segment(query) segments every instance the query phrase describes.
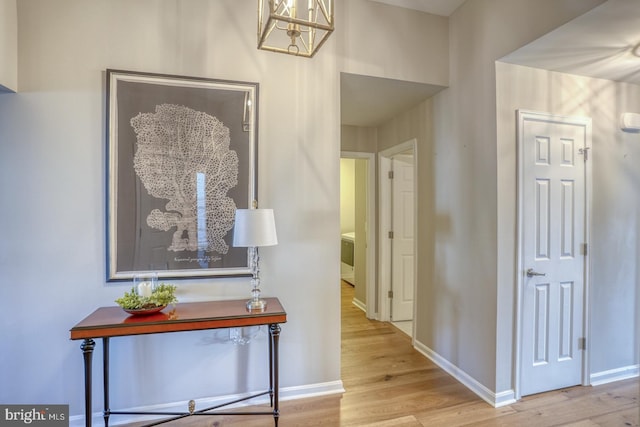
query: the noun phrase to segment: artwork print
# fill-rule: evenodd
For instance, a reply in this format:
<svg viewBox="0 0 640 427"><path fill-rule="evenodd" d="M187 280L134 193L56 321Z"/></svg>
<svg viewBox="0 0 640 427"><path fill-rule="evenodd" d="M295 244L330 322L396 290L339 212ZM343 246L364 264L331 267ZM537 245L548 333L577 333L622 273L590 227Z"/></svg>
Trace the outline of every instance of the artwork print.
<svg viewBox="0 0 640 427"><path fill-rule="evenodd" d="M255 140L257 84L107 70L108 98L109 191L108 252L109 280L126 280L144 271L156 271L159 277L189 277L243 275L249 273L246 248L234 248L231 244L236 208L248 208L255 197Z"/></svg>

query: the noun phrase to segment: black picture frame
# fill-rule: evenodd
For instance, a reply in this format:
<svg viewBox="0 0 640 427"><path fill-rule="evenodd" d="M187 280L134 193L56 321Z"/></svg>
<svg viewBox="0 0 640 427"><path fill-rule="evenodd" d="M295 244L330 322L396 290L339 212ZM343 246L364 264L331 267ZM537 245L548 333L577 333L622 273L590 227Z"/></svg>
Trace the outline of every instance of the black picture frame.
<svg viewBox="0 0 640 427"><path fill-rule="evenodd" d="M232 247L233 224L235 208L250 208L257 192L257 165L258 83L233 81L106 69L107 188L107 281L128 280L139 274L156 271L159 278L187 278L249 275L248 248Z"/></svg>

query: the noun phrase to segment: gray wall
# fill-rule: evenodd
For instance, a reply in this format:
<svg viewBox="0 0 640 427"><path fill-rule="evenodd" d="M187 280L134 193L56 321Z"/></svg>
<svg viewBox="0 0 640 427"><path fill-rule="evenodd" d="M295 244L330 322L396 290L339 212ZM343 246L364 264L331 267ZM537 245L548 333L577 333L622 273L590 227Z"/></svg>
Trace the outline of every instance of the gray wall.
<svg viewBox="0 0 640 427"><path fill-rule="evenodd" d="M259 82L259 199L262 207L274 208L280 245L261 250L263 295L279 297L289 315L281 337L283 389L306 385L303 393L342 389L340 376L339 211L339 156L338 77L334 36L313 60L256 50L256 2L251 0L191 0L187 1L123 0L22 0L18 5L20 93L0 95L0 222L6 226L0 238L0 299L5 306L0 355L0 401L16 403L69 403L72 417L84 413L81 344L69 340L69 329L99 306L110 306L132 283L105 283L105 69L109 68L255 82ZM112 341L112 406L122 408L169 403L260 390L267 384L266 337L264 329L249 346L232 346L225 332L199 332L117 339ZM250 282L245 279L178 280L178 299L183 302L224 298L249 298ZM101 362L99 342L94 359L97 376ZM101 409L101 393L95 393L94 409Z"/></svg>
<svg viewBox="0 0 640 427"><path fill-rule="evenodd" d="M506 221L503 217L499 173L499 147L496 143L496 88L495 63L497 59L597 5L600 1L576 1L474 0L465 2L450 18L450 88L434 96L435 149L435 208L438 220L447 226L436 233L436 281L424 298L432 300L443 298L444 304L434 304L435 312L425 329L435 335L425 343L439 355L485 387L498 393L508 392L514 387L512 357L513 324L509 315L513 308L513 300L506 297L513 288L514 276L504 273L513 269L512 263L502 252L514 252L513 243L502 239L501 230Z"/></svg>
<svg viewBox="0 0 640 427"><path fill-rule="evenodd" d="M368 28L367 16L380 14L379 6L363 0L337 3L336 17L350 26L339 26L315 58L311 60L256 50L256 3L252 0L191 0L187 1L121 0L22 0L17 4L19 51L11 66L19 69L20 93L0 95L0 193L3 201L0 222L8 225L0 240L1 301L7 301L0 354L0 371L4 386L0 391L0 401L20 403L44 402L69 403L73 423L82 422L83 405L81 343L69 341L69 330L74 324L100 306L112 305L131 283L105 283L105 68L256 82L260 83L258 176L260 204L275 210L280 245L261 250L263 294L279 297L289 315L281 336L282 364L281 385L285 396L340 391L339 210L339 72L360 69L359 60L364 53L368 66L390 76L433 75L446 80L446 60L433 67L428 59L446 52L446 18L391 9L392 23L378 16L385 30L382 46L375 40L351 40ZM266 337L264 331L248 346L234 347L223 333L204 332L114 340L112 344L112 406L127 408L151 404L162 404L253 391L264 387ZM249 296L249 284L247 279L203 279L177 281L180 302ZM433 44L416 55L413 35L395 31L402 24L414 26ZM93 356L97 374L101 360L99 351ZM100 409L101 393L95 393L94 408ZM131 377L154 380L132 382Z"/></svg>
<svg viewBox="0 0 640 427"><path fill-rule="evenodd" d="M640 256L640 171L637 164L640 159L640 135L621 131L619 127L619 119L622 112L640 112L640 86L541 70L502 63L497 63L498 144L501 153L500 168L503 179L505 205L504 214L513 217L515 213L516 145L514 139L516 132L514 116L517 108L568 116L590 117L592 121L592 148L588 165L592 172L592 190L590 196L590 271L588 318L590 344L589 353L591 381L597 382L637 371L637 295L640 278L638 263ZM508 238L512 241L516 238L511 234ZM509 259L515 263L514 254ZM512 321L506 316L505 322Z"/></svg>

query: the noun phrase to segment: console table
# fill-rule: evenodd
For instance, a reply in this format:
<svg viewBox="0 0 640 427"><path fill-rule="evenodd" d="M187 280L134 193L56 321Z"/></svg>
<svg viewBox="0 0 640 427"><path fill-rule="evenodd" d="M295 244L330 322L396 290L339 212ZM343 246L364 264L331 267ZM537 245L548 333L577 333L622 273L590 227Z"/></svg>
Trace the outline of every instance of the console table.
<svg viewBox="0 0 640 427"><path fill-rule="evenodd" d="M85 426L90 427L92 422L92 356L96 338L102 338L103 344L104 420L107 427L110 414L126 414L137 415L142 414L165 415L170 417L148 425L154 425L194 415L272 415L277 427L279 415L279 376L278 347L280 331L280 324L286 322L286 314L277 298L266 298L267 306L265 310L260 312L248 312L246 308L246 300L233 300L181 303L165 308L162 312L141 316L131 316L117 306L99 308L76 325L70 331L71 340L83 340L81 345L84 361L85 391ZM269 329L268 351L269 367L269 390L206 409L195 410L195 403L191 401L187 412L139 412L111 410L109 406L109 339L113 337L188 331L268 325ZM269 394L271 412L221 412L219 408Z"/></svg>

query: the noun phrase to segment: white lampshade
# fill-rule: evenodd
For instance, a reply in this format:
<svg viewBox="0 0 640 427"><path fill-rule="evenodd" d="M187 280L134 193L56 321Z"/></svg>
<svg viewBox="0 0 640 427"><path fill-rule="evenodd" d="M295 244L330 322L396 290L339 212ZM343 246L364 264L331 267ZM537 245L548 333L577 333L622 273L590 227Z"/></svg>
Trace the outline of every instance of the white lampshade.
<svg viewBox="0 0 640 427"><path fill-rule="evenodd" d="M233 242L233 247L255 247L276 245L278 243L277 238L273 210L271 209L236 209Z"/></svg>

